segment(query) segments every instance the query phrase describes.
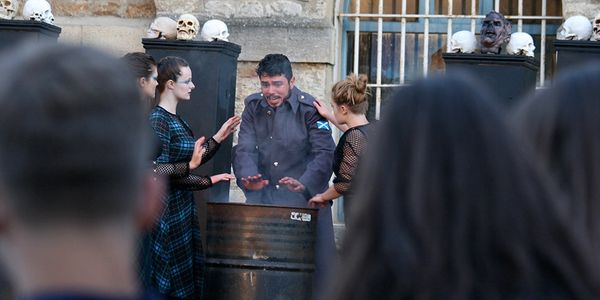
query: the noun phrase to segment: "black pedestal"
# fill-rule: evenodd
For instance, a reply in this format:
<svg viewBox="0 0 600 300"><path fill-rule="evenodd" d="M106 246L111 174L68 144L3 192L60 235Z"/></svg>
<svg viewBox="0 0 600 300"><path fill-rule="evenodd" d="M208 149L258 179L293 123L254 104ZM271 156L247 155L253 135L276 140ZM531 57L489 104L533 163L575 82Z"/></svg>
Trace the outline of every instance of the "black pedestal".
<svg viewBox="0 0 600 300"><path fill-rule="evenodd" d="M237 59L241 50L240 46L232 43L220 41L209 42L199 41L187 41L148 39L141 39L147 53L153 56L157 61L166 56L178 56L186 60L190 65L193 81L195 88L192 92L190 101L183 102L178 105L177 112L191 127L196 138L204 136L208 139L218 131L223 123L234 114L237 64ZM231 172L231 159L232 135L222 143L222 145L214 157L193 173L204 175L212 175ZM221 181L206 192L195 193L196 198L210 201L225 202L229 201L229 194L230 184Z"/></svg>
<svg viewBox="0 0 600 300"><path fill-rule="evenodd" d="M442 55L445 62L447 71L463 70L472 73L494 93L505 107L509 107L516 103L519 99L535 91L538 66L537 61L530 57L524 56L502 55L462 54L456 53L446 53Z"/></svg>
<svg viewBox="0 0 600 300"><path fill-rule="evenodd" d="M21 42L31 41L38 42L56 42L61 32L61 28L54 25L48 24L43 22L27 20L6 20L0 19L0 50L6 50L8 47L13 46Z"/></svg>
<svg viewBox="0 0 600 300"><path fill-rule="evenodd" d="M600 62L600 41L581 41L559 40L555 40L554 45L557 53L557 59L556 68L557 72L562 72L567 69L589 63L596 62L596 63Z"/></svg>

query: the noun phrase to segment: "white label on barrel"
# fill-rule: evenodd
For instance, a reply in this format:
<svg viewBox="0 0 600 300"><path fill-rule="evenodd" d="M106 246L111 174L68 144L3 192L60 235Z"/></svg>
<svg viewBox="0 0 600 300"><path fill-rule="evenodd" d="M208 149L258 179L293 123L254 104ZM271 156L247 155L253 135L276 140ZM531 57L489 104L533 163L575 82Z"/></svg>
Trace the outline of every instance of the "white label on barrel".
<svg viewBox="0 0 600 300"><path fill-rule="evenodd" d="M290 219L299 221L310 222L311 220L311 215L306 213L295 212L291 212L291 214Z"/></svg>

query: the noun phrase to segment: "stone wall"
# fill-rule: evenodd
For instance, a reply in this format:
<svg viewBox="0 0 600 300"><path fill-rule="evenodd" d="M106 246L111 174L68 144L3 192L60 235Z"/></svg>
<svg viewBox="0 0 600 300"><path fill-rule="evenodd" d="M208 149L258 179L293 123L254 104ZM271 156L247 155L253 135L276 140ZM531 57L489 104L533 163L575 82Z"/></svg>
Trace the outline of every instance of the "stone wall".
<svg viewBox="0 0 600 300"><path fill-rule="evenodd" d="M600 1L596 0L562 0L563 14L565 19L572 16L577 15L582 15L592 19L598 14L600 13Z"/></svg>
<svg viewBox="0 0 600 300"><path fill-rule="evenodd" d="M73 16L77 17L88 16L114 16L126 18L147 18L154 17L156 14L155 0L96 0L92 1L84 0L51 0L54 15L63 16Z"/></svg>

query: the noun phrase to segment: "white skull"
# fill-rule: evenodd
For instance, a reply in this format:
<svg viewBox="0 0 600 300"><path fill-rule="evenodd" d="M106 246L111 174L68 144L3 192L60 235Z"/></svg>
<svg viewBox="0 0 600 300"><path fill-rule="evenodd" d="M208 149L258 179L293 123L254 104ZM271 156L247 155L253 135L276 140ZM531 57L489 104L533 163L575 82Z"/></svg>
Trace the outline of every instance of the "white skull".
<svg viewBox="0 0 600 300"><path fill-rule="evenodd" d="M227 26L224 22L216 19L212 19L205 22L202 28L200 36L201 40L208 41L216 41L214 40L228 41L229 34Z"/></svg>
<svg viewBox="0 0 600 300"><path fill-rule="evenodd" d="M54 24L54 17L51 11L51 7L49 3L45 0L27 0L23 8L23 16L25 20L34 20L44 22L50 24Z"/></svg>
<svg viewBox="0 0 600 300"><path fill-rule="evenodd" d="M513 55L522 55L532 57L534 57L534 51L536 48L532 36L527 33L523 32L516 32L511 34L510 40L506 47L507 53Z"/></svg>
<svg viewBox="0 0 600 300"><path fill-rule="evenodd" d="M457 53L473 53L477 47L477 43L476 39L475 34L470 31L458 31L452 35L450 42L450 52Z"/></svg>
<svg viewBox="0 0 600 300"><path fill-rule="evenodd" d="M593 33L590 40L595 41L600 41L600 14L599 14L597 15L596 15L592 22L593 28Z"/></svg>
<svg viewBox="0 0 600 300"><path fill-rule="evenodd" d="M150 25L147 31L146 37L149 38L172 39L177 39L177 22L171 18L165 17L157 17Z"/></svg>
<svg viewBox="0 0 600 300"><path fill-rule="evenodd" d="M4 19L11 20L16 16L16 13L18 8L18 4L17 0L0 0L0 19Z"/></svg>
<svg viewBox="0 0 600 300"><path fill-rule="evenodd" d="M592 25L590 21L586 17L582 16L572 16L565 21L560 27L557 32L557 40L589 40L592 34Z"/></svg>
<svg viewBox="0 0 600 300"><path fill-rule="evenodd" d="M199 22L196 17L190 14L182 14L177 21L177 40L193 40L198 33L199 27Z"/></svg>

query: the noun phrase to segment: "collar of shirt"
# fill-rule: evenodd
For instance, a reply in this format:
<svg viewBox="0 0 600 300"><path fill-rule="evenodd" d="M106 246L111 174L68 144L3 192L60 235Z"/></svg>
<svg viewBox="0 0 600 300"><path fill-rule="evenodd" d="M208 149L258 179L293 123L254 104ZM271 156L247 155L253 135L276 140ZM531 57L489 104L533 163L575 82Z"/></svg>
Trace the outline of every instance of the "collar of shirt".
<svg viewBox="0 0 600 300"><path fill-rule="evenodd" d="M301 92L297 87L294 87L291 92L289 97L282 104L283 106L287 102L291 106L293 113L296 113L298 109L299 105L299 99ZM266 101L263 96L263 98L260 103L263 108L266 108L268 105Z"/></svg>

